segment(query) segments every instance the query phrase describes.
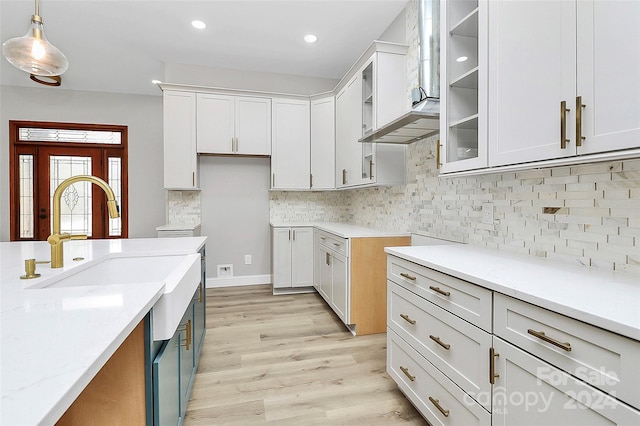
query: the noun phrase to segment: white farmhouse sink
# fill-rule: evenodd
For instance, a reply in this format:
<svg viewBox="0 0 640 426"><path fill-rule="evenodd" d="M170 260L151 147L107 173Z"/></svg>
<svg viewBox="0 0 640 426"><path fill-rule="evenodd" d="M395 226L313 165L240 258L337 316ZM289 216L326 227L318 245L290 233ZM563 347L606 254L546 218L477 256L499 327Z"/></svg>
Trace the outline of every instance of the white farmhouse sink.
<svg viewBox="0 0 640 426"><path fill-rule="evenodd" d="M153 307L152 320L153 340L166 340L172 337L192 299L194 293L200 283L200 254L194 254L183 255L108 257L80 266L53 278L33 285L28 288L59 288L124 284L128 286L144 285L145 283L162 282L165 286L163 294Z"/></svg>

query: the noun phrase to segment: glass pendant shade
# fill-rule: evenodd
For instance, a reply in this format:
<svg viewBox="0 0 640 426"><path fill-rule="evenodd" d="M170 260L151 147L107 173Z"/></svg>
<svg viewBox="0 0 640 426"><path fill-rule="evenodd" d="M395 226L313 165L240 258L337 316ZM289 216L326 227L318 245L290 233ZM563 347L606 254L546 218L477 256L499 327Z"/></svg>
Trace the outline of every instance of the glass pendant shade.
<svg viewBox="0 0 640 426"><path fill-rule="evenodd" d="M4 42L2 48L3 54L11 64L25 72L38 76L56 76L60 75L66 71L68 67L68 61L65 55L48 41L44 35L42 19L37 15L33 15L30 29L24 36L13 38Z"/></svg>

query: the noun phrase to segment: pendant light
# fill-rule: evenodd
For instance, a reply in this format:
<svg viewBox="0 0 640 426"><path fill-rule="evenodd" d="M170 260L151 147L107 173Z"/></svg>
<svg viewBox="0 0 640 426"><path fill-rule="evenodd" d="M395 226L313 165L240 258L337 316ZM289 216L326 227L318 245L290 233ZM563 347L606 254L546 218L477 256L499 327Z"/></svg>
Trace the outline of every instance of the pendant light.
<svg viewBox="0 0 640 426"><path fill-rule="evenodd" d="M68 61L65 55L57 48L50 43L45 37L43 27L43 21L39 14L39 0L35 0L35 13L31 19L31 25L28 32L23 36L10 39L3 43L2 48L3 54L11 64L32 76L38 76L47 77L53 80L59 80L51 77L58 76L66 71L68 67Z"/></svg>

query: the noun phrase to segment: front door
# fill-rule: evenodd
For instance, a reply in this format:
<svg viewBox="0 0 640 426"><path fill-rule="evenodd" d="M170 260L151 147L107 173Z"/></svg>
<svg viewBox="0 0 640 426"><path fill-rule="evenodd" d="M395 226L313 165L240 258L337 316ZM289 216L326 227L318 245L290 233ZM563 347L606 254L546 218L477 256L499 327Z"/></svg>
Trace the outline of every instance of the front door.
<svg viewBox="0 0 640 426"><path fill-rule="evenodd" d="M126 237L126 207L125 176L126 152L114 146L103 146L99 143L86 143L39 140L27 140L27 135L20 139L20 127L20 122L11 122L12 130L11 134L17 136L12 142L11 181L11 240L46 240L51 233L53 194L58 185L67 178L79 175L93 175L106 181L113 188L122 216L116 219L109 219L106 207L106 196L100 188L88 182L78 182L66 188L61 198L61 233L84 234L89 238L117 238ZM61 133L72 139L74 134ZM55 123L61 125L66 123Z"/></svg>

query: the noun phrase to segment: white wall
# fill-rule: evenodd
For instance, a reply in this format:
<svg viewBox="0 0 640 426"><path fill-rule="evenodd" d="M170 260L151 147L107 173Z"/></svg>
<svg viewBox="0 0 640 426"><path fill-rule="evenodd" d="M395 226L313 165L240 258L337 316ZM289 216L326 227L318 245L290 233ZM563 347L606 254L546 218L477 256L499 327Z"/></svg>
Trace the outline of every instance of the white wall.
<svg viewBox="0 0 640 426"><path fill-rule="evenodd" d="M9 86L2 85L0 91L0 162L0 241L9 241L9 197L8 124L9 120L26 120L128 125L129 199L129 237L134 238L156 236L155 226L164 224L166 214L165 193L162 189L163 175L162 96L132 95L109 93L74 91L48 87L36 88Z"/></svg>
<svg viewBox="0 0 640 426"><path fill-rule="evenodd" d="M406 8L398 14L398 15L385 31L380 35L379 40L384 41L404 44L407 42L406 33Z"/></svg>
<svg viewBox="0 0 640 426"><path fill-rule="evenodd" d="M217 264L232 264L234 276L253 276L255 281L270 282L269 276L271 272L270 255L269 203L270 163L269 158L228 157L220 157L200 156L201 213L202 217L201 234L208 236L207 253L207 277L212 281L217 277ZM245 265L244 258L248 253L252 258L252 265Z"/></svg>

